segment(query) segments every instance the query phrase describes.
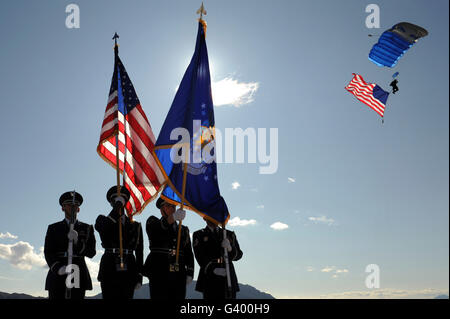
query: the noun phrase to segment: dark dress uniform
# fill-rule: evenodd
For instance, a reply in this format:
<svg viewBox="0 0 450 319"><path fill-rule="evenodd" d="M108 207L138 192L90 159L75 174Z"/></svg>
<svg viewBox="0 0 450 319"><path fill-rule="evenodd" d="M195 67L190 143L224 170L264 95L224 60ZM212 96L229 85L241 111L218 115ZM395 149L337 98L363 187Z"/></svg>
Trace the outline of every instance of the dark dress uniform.
<svg viewBox="0 0 450 319"><path fill-rule="evenodd" d="M100 234L102 245L105 251L101 259L98 278L101 284L103 299L132 299L136 285L138 284L142 285L142 276L141 274L143 262L143 241L142 228L140 223L129 219L125 214L120 218L119 213L120 205L116 204L108 216L99 215L95 224L95 228ZM120 268L119 220L122 222L122 241L124 269Z"/></svg>
<svg viewBox="0 0 450 319"><path fill-rule="evenodd" d="M58 270L63 266L67 266L68 260L67 252L69 241L67 235L70 229L68 220L64 219L63 221L49 225L47 231L45 239L44 253L47 264L50 268L46 280L45 289L49 291L49 299L64 299L66 290L66 275L59 275ZM85 290L92 290L92 282L84 257L93 258L96 253L96 244L93 226L77 221L74 223L74 230L78 232L78 242L73 244L73 255L72 264L79 266L80 280L80 288L71 288L71 299L83 299L85 295Z"/></svg>
<svg viewBox="0 0 450 319"><path fill-rule="evenodd" d="M144 269L144 275L149 278L151 299L167 300L172 299L178 300L185 299L186 295L186 277L189 276L193 277L194 271L194 260L188 227L182 225L179 254L179 271L170 271L170 265L174 264L176 260L176 252L178 231L178 227L176 222L170 225L164 217L159 218L151 216L147 219L146 228L150 244L150 253L145 262Z"/></svg>
<svg viewBox="0 0 450 319"><path fill-rule="evenodd" d="M214 274L214 268L225 268L223 257L224 249L221 245L223 238L223 229L216 227L214 231L207 227L193 233L193 247L196 260L200 266L200 270L196 286L196 290L203 293L204 299L225 299L228 285L226 277ZM242 258L243 254L239 246L235 233L226 229L226 235L232 248L231 252L228 252L229 265L231 284L231 294L230 298L234 299L239 288L237 277L232 261L236 261Z"/></svg>

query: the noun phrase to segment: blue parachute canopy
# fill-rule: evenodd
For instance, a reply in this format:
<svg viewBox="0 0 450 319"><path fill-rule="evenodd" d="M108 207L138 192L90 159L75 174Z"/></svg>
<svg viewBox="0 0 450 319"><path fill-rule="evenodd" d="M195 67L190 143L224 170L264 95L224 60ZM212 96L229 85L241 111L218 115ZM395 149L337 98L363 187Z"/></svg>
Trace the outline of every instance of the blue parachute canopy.
<svg viewBox="0 0 450 319"><path fill-rule="evenodd" d="M419 26L407 22L403 22L395 25L390 29L382 33L377 43L372 48L369 54L369 60L380 66L394 67L402 55L420 38L428 35L428 31Z"/></svg>

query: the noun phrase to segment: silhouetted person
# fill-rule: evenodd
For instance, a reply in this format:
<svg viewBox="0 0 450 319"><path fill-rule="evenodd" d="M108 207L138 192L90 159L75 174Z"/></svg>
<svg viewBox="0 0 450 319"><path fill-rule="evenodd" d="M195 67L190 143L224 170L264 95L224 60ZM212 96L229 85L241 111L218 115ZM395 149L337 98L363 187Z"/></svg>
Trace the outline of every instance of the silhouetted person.
<svg viewBox="0 0 450 319"><path fill-rule="evenodd" d="M185 211L180 209L176 210L174 205L159 198L156 203L157 208L161 211L161 219L151 215L147 220L146 227L150 245L150 253L145 262L143 275L149 277L150 299L167 300L182 300L186 298L186 286L192 282L194 271L194 257L188 227L182 225L179 251L178 270L176 266L176 253L178 233L178 228L177 221L180 222L185 218Z"/></svg>
<svg viewBox="0 0 450 319"><path fill-rule="evenodd" d="M397 92L399 90L397 86L398 80L397 79L393 80L390 84L390 85L392 88L393 89L392 93L395 94L395 92Z"/></svg>
<svg viewBox="0 0 450 319"><path fill-rule="evenodd" d="M60 196L59 202L64 213L65 217L62 221L49 225L45 239L44 254L49 269L46 281L45 288L49 294L49 299L84 299L86 290L92 290L92 283L88 268L85 262L85 257L93 258L96 253L96 244L93 226L81 222L76 218L83 200L82 196L76 192L66 192ZM77 266L80 272L71 272L70 267L66 270L68 263L68 248L69 240L73 240L72 265ZM74 278L74 287L70 289L70 295L66 296L66 278L70 271L71 275L79 278ZM74 214L73 218L74 224L73 230L70 230L70 221L72 213Z"/></svg>
<svg viewBox="0 0 450 319"><path fill-rule="evenodd" d="M142 278L141 271L143 264L143 237L141 224L130 219L124 210L124 207L130 198L130 193L127 188L121 187L120 192L120 196L117 196L117 186L113 186L108 191L106 197L112 208L111 212L107 216L99 215L95 224L95 229L99 232L104 252L100 264L100 268L98 274L98 279L101 285L103 299L133 299L134 291L142 286ZM122 223L122 243L123 263L121 268L120 250L119 223Z"/></svg>
<svg viewBox="0 0 450 319"><path fill-rule="evenodd" d="M239 290L239 286L238 281L234 267L233 262L237 261L242 258L243 254L234 231L226 230L226 239L224 239L223 232L224 230L204 217L207 226L204 228L193 233L193 246L195 257L200 266L200 269L196 286L196 290L202 293L204 299L211 300L236 299L236 294ZM224 253L224 247L228 252L231 287L230 295L227 295L228 286L223 255Z"/></svg>

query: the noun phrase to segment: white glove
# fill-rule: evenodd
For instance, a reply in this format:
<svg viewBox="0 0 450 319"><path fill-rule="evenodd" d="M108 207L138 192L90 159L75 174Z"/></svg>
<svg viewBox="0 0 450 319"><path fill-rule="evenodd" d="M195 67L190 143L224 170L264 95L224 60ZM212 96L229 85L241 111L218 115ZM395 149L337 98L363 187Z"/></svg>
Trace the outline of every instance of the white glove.
<svg viewBox="0 0 450 319"><path fill-rule="evenodd" d="M115 199L115 203L120 202L121 202L122 206L125 206L125 201L124 197L120 196L116 196Z"/></svg>
<svg viewBox="0 0 450 319"><path fill-rule="evenodd" d="M226 275L226 269L224 268L215 268L213 271L213 272L215 275L225 277Z"/></svg>
<svg viewBox="0 0 450 319"><path fill-rule="evenodd" d="M66 273L66 266L61 266L63 267L60 267L57 273L59 274L57 275L65 275Z"/></svg>
<svg viewBox="0 0 450 319"><path fill-rule="evenodd" d="M139 283L136 284L134 289L137 290L141 288L143 286Z"/></svg>
<svg viewBox="0 0 450 319"><path fill-rule="evenodd" d="M181 209L179 209L174 213L172 214L173 218L177 221L182 221L185 217L186 213L185 210Z"/></svg>
<svg viewBox="0 0 450 319"><path fill-rule="evenodd" d="M75 244L76 244L76 243L78 239L78 232L74 230L73 230L69 231L69 232L67 236L69 240L73 240Z"/></svg>
<svg viewBox="0 0 450 319"><path fill-rule="evenodd" d="M231 252L232 248L230 242L226 237L225 240L224 238L221 244L222 247L227 249L228 252Z"/></svg>
<svg viewBox="0 0 450 319"><path fill-rule="evenodd" d="M186 285L188 285L192 283L193 279L193 277L191 276L187 276L186 279Z"/></svg>

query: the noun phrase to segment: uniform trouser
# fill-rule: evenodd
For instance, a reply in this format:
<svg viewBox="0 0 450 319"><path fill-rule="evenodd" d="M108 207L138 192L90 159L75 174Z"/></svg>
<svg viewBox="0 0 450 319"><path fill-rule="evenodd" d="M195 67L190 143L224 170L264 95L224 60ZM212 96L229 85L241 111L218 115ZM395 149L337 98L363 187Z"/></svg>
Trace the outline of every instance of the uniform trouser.
<svg viewBox="0 0 450 319"><path fill-rule="evenodd" d="M103 281L101 283L102 295L103 299L133 299L134 293L134 288L135 284L128 281Z"/></svg>
<svg viewBox="0 0 450 319"><path fill-rule="evenodd" d="M227 294L224 290L215 288L216 289L210 289L204 292L203 293L203 299L208 300L219 300L232 299L236 299L236 292L234 291L231 292L230 296L227 297L229 298L226 298Z"/></svg>
<svg viewBox="0 0 450 319"><path fill-rule="evenodd" d="M208 277L203 290L203 299L213 300L236 299L236 291L232 290L228 296L228 292L227 281L226 277L220 277L215 275L211 275L213 276Z"/></svg>
<svg viewBox="0 0 450 319"><path fill-rule="evenodd" d="M67 287L64 286L55 288L48 290L50 300L59 300L66 299L66 288ZM77 300L81 300L85 298L85 289L73 288L71 289L70 290L70 299Z"/></svg>
<svg viewBox="0 0 450 319"><path fill-rule="evenodd" d="M149 284L150 294L150 299L163 300L182 300L186 298L186 274L182 273L169 273L169 276L161 276L155 275L151 276Z"/></svg>

